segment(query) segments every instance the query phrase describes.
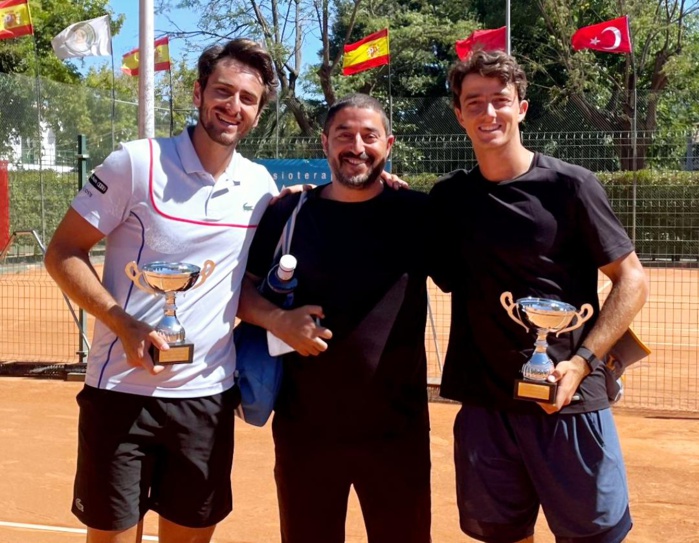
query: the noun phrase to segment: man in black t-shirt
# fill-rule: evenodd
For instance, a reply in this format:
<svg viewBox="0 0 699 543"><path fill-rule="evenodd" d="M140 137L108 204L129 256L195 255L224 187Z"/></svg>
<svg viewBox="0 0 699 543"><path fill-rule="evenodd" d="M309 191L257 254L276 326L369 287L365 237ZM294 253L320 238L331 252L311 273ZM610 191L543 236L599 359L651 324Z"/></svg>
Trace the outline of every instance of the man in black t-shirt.
<svg viewBox="0 0 699 543"><path fill-rule="evenodd" d="M628 327L647 297L647 282L632 243L612 211L600 182L588 170L527 150L521 143L519 125L527 111L525 74L513 58L503 52L477 52L452 67L449 77L455 115L470 138L479 164L472 171L458 170L442 178L430 192L432 276L442 289L452 293L452 316L449 342L440 394L463 403L454 426L457 496L462 531L475 539L495 543L532 542L535 522L540 504L559 543L616 543L622 541L631 528L625 470L605 385L605 370L597 357L603 357ZM510 291L515 299L531 296L562 301L579 308L590 303L595 314L582 328L559 336L549 335L549 354L557 366L548 379L558 384L554 405L513 399L514 384L533 349L534 335L513 321L500 303L501 293ZM612 281L605 305L600 309L597 290L598 269Z"/></svg>
<svg viewBox="0 0 699 543"><path fill-rule="evenodd" d="M374 98L359 94L341 99L330 108L321 138L332 174L332 183L313 189L297 215L290 251L298 260L293 309L284 311L260 297L255 287L271 267L274 250L285 222L298 202L299 194L286 197L265 212L252 243L239 313L242 319L264 327L297 350L284 357L284 377L273 420L276 462L275 467L282 538L285 543L343 543L349 491L353 485L362 508L369 540L375 543L430 543L430 464L424 335L427 304L424 244L427 195L411 191L384 189L380 176L394 140L385 112Z"/></svg>

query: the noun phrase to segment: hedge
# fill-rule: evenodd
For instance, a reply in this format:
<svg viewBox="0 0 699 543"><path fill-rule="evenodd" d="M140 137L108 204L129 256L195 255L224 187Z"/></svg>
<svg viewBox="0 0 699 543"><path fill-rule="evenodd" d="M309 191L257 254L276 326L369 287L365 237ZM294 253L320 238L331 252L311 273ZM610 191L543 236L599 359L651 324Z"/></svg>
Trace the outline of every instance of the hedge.
<svg viewBox="0 0 699 543"><path fill-rule="evenodd" d="M636 226L635 231L637 252L644 259L677 261L682 260L699 261L699 172L644 170L637 173L635 216ZM62 218L77 190L77 173L58 173L48 170L43 172L31 171L10 171L10 231L34 229L41 233L41 185L43 180L44 213L46 232L46 243ZM633 234L633 172L605 172L597 175L608 193L613 208L629 233ZM404 176L412 189L428 193L438 176L430 174Z"/></svg>
<svg viewBox="0 0 699 543"><path fill-rule="evenodd" d="M43 186L43 210L45 222L45 239L41 240L46 244L50 238L63 217L78 189L78 178L77 173L58 173L52 170L45 170L41 172L35 171L9 171L10 232L25 230L35 230L41 237L42 233L42 184Z"/></svg>
<svg viewBox="0 0 699 543"><path fill-rule="evenodd" d="M637 171L636 181L635 227L636 249L640 257L646 260L699 261L699 172L651 170ZM633 236L634 208L633 185L633 172L604 172L597 175L605 187L613 209L631 236ZM439 177L429 174L418 174L404 177L413 189L428 192Z"/></svg>

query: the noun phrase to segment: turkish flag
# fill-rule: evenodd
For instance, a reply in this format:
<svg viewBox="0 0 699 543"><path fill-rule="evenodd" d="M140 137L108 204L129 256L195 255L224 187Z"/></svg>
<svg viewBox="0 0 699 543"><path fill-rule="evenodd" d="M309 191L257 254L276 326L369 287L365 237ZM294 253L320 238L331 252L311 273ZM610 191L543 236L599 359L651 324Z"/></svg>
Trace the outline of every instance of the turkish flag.
<svg viewBox="0 0 699 543"><path fill-rule="evenodd" d="M627 15L619 18L589 26L584 27L579 29L572 37L572 46L574 50L589 49L614 53L632 53L632 48Z"/></svg>
<svg viewBox="0 0 699 543"><path fill-rule="evenodd" d="M460 60L463 60L475 50L480 49L487 51L498 50L506 50L506 26L496 29L478 30L474 32L465 39L457 41L455 44L456 53Z"/></svg>

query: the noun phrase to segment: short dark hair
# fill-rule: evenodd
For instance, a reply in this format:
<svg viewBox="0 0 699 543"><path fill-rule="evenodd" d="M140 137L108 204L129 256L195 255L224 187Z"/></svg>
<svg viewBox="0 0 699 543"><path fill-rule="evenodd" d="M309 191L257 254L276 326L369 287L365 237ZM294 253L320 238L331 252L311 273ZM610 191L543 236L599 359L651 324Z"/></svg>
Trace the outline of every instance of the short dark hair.
<svg viewBox="0 0 699 543"><path fill-rule="evenodd" d="M525 100L527 84L526 74L513 57L502 51L490 51L476 50L471 56L464 60L456 62L451 68L448 75L448 80L454 107L461 108L460 99L463 81L467 76L475 73L485 77L498 78L502 83L507 85L511 83L515 86L519 100Z"/></svg>
<svg viewBox="0 0 699 543"><path fill-rule="evenodd" d="M274 98L278 82L272 58L265 48L260 44L252 40L244 38L236 38L223 45L215 44L206 48L198 59L198 81L202 91L206 88L209 78L220 61L227 59L235 60L257 71L262 79L265 89L260 101L259 112L263 109L270 100Z"/></svg>
<svg viewBox="0 0 699 543"><path fill-rule="evenodd" d="M329 109L325 121L323 128L323 133L327 136L335 116L342 110L346 108L352 108L369 109L379 113L387 136L391 134L391 129L389 120L381 103L376 99L366 94L356 93L344 97L335 102Z"/></svg>

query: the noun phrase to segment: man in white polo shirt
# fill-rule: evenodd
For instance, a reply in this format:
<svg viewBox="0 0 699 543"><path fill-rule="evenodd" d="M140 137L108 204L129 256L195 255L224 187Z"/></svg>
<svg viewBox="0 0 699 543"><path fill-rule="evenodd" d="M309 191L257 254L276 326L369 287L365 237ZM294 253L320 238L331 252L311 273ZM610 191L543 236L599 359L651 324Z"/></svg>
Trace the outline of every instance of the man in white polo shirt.
<svg viewBox="0 0 699 543"><path fill-rule="evenodd" d="M149 139L124 143L98 167L83 190L77 195L49 245L46 256L46 268L62 289L77 303L97 318L89 359L85 386L78 396L80 409L78 462L72 511L88 528L88 542L140 542L143 516L149 508L160 514L159 541L203 543L210 541L216 524L232 510L230 475L233 452L234 409L239 401L234 381L234 351L232 333L246 258L256 225L277 189L267 170L236 153L236 145L257 123L262 110L278 85L270 56L259 44L242 38L206 49L201 56L192 100L199 111L198 123L175 138ZM202 267L208 259L216 265L201 287L177 294L178 317L186 332L186 341L194 345L192 362L156 365L147 351L151 345L165 353L169 345L152 327L163 315L164 300L137 289L124 271L132 260L138 268L155 261L183 262ZM89 251L105 237L107 243L102 281L90 261Z"/></svg>

